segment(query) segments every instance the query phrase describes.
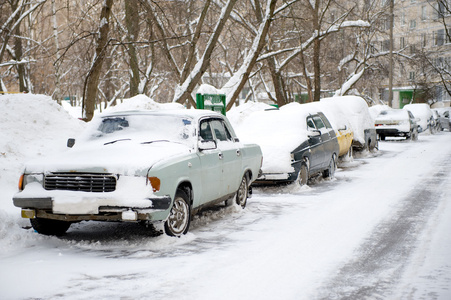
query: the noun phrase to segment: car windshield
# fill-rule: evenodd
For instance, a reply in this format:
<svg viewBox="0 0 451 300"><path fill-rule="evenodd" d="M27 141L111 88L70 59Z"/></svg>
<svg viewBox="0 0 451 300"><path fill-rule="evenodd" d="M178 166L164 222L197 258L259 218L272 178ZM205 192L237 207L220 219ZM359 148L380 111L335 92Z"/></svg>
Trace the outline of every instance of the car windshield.
<svg viewBox="0 0 451 300"><path fill-rule="evenodd" d="M90 135L90 140L100 140L106 144L110 144L128 140L133 140L142 143L169 142L173 142L186 144L192 146L194 134L194 127L191 119L179 116L157 115L125 115L121 116L113 116L103 117L100 121L94 133Z"/></svg>

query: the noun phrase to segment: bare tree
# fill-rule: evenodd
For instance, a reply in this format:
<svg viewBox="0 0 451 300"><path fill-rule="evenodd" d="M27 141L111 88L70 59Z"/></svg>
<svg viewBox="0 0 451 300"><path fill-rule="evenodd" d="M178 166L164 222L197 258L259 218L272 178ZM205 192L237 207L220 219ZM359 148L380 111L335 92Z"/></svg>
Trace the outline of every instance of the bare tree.
<svg viewBox="0 0 451 300"><path fill-rule="evenodd" d="M94 115L94 111L97 98L99 80L103 62L104 62L106 52L106 48L108 44L108 38L110 17L113 4L113 0L105 0L101 9L100 18L99 31L96 40L96 51L93 60L92 66L86 78L84 92L83 100L84 118L86 121L90 121Z"/></svg>

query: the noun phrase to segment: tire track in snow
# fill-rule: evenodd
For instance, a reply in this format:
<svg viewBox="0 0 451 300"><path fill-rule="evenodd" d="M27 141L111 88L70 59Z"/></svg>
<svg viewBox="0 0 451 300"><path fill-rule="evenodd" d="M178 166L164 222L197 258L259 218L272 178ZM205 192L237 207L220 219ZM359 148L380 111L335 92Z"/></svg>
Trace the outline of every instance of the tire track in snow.
<svg viewBox="0 0 451 300"><path fill-rule="evenodd" d="M451 169L451 159L448 158L430 178L420 184L406 196L397 212L389 219L378 225L372 235L367 239L356 253L355 259L347 263L339 270L337 275L318 291L318 299L386 299L390 295L403 274L409 259L414 253L419 242L418 238L426 227L428 221L438 207L441 200L441 191L444 187L448 175L447 170Z"/></svg>

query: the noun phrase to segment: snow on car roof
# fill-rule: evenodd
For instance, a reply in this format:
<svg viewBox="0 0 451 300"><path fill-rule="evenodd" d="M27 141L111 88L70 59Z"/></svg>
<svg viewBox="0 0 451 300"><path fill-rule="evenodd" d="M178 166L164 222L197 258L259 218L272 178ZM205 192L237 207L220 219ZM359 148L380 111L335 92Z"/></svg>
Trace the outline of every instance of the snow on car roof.
<svg viewBox="0 0 451 300"><path fill-rule="evenodd" d="M161 115L170 116L170 115L183 117L196 118L200 118L206 116L216 116L223 117L220 113L214 111L197 109L166 109L164 110L130 110L107 113L101 115L102 118L106 117L124 115Z"/></svg>
<svg viewBox="0 0 451 300"><path fill-rule="evenodd" d="M354 140L359 141L357 142L365 143L365 137L364 133L365 129L374 128L374 121L369 112L368 106L365 100L358 96L342 96L338 97L323 98L319 101L326 104L333 106L335 106L335 109L341 109L342 114L347 116L354 134Z"/></svg>
<svg viewBox="0 0 451 300"><path fill-rule="evenodd" d="M243 120L241 124L236 125L235 129L241 141L258 144L261 147L264 159L262 168L263 172L293 172L290 153L303 142L308 139L308 132L306 122L306 117L313 113L319 112L314 106L295 103L291 103L284 106L280 109L274 109L262 111L257 111L250 114Z"/></svg>

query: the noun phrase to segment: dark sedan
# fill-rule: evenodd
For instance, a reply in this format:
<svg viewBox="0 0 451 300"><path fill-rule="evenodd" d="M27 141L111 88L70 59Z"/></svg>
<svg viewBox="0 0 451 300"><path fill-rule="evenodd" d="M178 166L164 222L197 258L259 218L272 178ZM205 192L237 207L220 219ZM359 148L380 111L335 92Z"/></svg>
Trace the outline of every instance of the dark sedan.
<svg viewBox="0 0 451 300"><path fill-rule="evenodd" d="M237 129L244 140L251 141L260 145L263 155L262 173L254 184L263 184L286 183L298 181L302 185L307 184L308 179L316 175L321 174L325 177L333 178L335 172L339 148L335 132L328 120L316 105L291 103L278 110L259 111L251 114Z"/></svg>

